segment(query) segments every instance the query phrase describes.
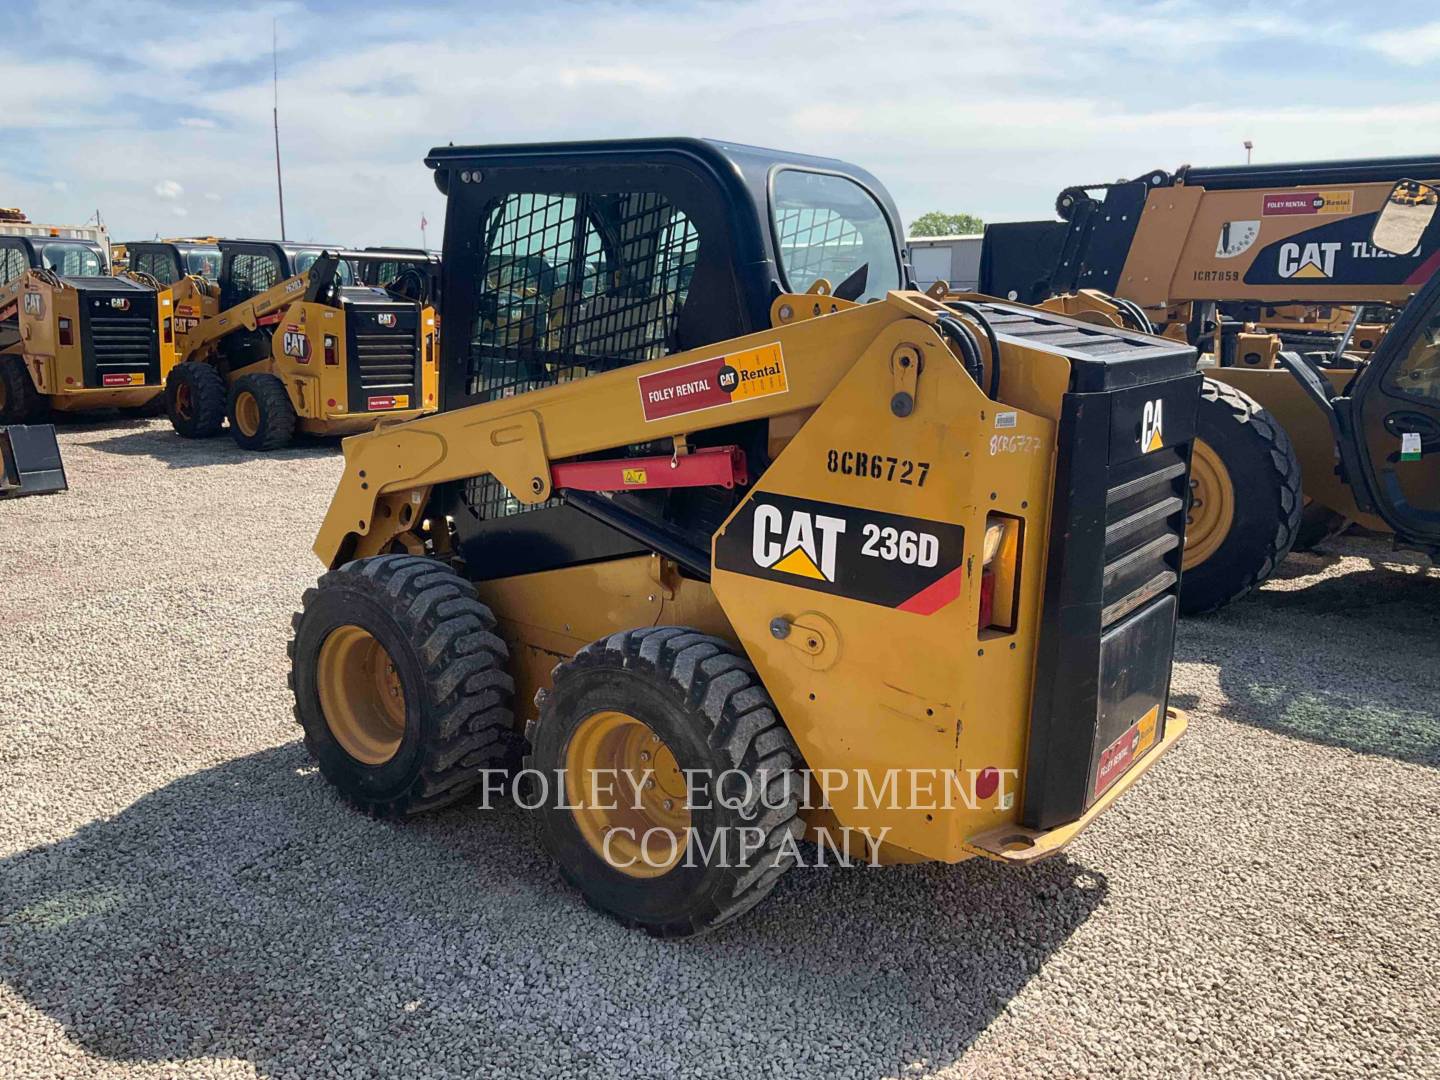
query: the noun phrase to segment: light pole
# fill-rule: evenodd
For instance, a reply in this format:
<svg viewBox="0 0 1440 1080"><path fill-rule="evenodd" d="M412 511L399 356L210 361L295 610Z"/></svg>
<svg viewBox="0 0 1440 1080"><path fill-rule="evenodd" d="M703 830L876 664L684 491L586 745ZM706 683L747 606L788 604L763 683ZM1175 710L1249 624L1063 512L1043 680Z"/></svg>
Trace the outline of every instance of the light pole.
<svg viewBox="0 0 1440 1080"><path fill-rule="evenodd" d="M1244 148L1246 152L1246 161L1247 165L1251 164L1251 159L1253 147L1253 143L1250 139L1246 139L1243 143Z"/></svg>

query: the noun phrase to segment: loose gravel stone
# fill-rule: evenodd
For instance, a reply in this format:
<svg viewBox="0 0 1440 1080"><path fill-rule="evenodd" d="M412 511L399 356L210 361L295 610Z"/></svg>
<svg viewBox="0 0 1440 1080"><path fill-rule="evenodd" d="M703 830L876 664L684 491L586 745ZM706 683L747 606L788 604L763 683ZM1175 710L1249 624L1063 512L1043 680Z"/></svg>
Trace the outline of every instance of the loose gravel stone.
<svg viewBox="0 0 1440 1080"><path fill-rule="evenodd" d="M516 809L459 809L402 825L368 820L344 808L301 752L285 681L289 616L320 569L308 549L342 467L336 444L316 441L265 456L238 451L229 439L181 441L163 421L103 421L61 427L70 493L0 504L0 768L0 1075L7 1077L672 1077L1440 1076L1440 904L1440 572L1371 538L1331 541L1319 554L1296 556L1254 597L1181 628L1173 696L1193 719L1188 738L1061 857L1024 871L987 863L795 872L751 915L701 940L665 944L619 928L562 884Z"/></svg>

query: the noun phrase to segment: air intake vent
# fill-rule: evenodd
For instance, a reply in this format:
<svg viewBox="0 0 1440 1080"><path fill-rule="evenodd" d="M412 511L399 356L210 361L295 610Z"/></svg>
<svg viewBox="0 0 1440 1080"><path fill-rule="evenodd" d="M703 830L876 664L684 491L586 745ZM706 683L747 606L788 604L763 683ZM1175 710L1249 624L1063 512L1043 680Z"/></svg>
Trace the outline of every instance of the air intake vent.
<svg viewBox="0 0 1440 1080"><path fill-rule="evenodd" d="M1178 583L1178 553L1183 545L1186 465L1178 449L1172 448L1142 457L1115 469L1107 489L1101 624L1106 628Z"/></svg>

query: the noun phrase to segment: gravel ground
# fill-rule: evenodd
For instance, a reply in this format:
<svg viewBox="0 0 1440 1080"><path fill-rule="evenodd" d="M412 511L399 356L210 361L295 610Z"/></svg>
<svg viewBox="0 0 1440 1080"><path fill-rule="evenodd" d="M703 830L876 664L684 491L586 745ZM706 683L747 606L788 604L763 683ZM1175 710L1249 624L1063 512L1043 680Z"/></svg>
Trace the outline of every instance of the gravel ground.
<svg viewBox="0 0 1440 1080"><path fill-rule="evenodd" d="M1295 556L1258 596L1181 630L1174 696L1192 715L1190 736L1065 855L1028 871L987 864L792 872L767 902L740 923L690 943L655 943L592 912L558 880L517 811L457 810L400 826L369 821L342 807L306 760L291 719L284 660L289 615L318 568L308 548L341 467L336 447L320 443L266 456L242 454L226 439L194 444L173 437L162 420L64 427L69 494L0 505L0 764L0 1075L7 1077L774 1076L1440 1076L1440 915L1440 572L1365 538L1331 542L1321 555Z"/></svg>

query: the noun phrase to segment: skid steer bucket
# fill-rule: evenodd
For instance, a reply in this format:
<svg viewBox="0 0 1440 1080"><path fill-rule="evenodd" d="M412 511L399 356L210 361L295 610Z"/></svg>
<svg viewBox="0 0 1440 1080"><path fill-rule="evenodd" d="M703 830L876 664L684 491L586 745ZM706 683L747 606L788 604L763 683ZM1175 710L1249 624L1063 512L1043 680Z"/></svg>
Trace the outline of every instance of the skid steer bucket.
<svg viewBox="0 0 1440 1080"><path fill-rule="evenodd" d="M53 424L0 426L0 499L16 498L27 495L56 493L69 489Z"/></svg>

